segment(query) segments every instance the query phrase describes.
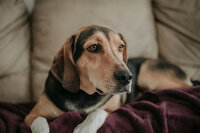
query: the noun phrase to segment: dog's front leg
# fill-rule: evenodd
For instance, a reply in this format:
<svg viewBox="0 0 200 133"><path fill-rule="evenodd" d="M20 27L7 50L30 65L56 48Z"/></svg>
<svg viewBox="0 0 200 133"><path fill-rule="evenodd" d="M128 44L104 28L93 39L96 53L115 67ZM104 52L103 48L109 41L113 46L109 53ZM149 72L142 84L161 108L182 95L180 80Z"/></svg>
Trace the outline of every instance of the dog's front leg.
<svg viewBox="0 0 200 133"><path fill-rule="evenodd" d="M102 109L98 109L93 112L89 113L85 120L80 124L76 127L73 133L96 133L98 129L102 126L108 115L108 111L107 113L106 111Z"/></svg>
<svg viewBox="0 0 200 133"><path fill-rule="evenodd" d="M31 128L32 132L33 133L49 133L49 126L47 120L47 119L50 120L59 116L64 113L53 104L55 103L52 103L46 95L46 94L41 95L41 96L36 104L29 114L26 116L25 120L25 124Z"/></svg>

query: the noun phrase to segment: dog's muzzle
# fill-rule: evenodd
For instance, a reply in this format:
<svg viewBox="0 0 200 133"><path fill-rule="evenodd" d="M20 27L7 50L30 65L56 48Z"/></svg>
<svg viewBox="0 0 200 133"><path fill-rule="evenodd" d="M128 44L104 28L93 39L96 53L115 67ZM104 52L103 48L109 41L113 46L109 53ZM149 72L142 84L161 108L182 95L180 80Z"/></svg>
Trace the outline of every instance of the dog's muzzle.
<svg viewBox="0 0 200 133"><path fill-rule="evenodd" d="M127 69L120 69L122 70L115 71L113 75L114 78L116 83L115 89L108 93L126 93L124 92L129 93L131 92L132 78L133 77L131 72ZM96 88L97 92L102 95L107 94L107 92L105 92L102 90L98 88Z"/></svg>
<svg viewBox="0 0 200 133"><path fill-rule="evenodd" d="M116 81L118 85L118 87L119 85L121 89L119 90L115 90L118 92L125 92L130 93L131 91L131 87L132 77L133 77L131 72L127 69L121 69L123 70L119 70L115 72L114 73L114 78Z"/></svg>
<svg viewBox="0 0 200 133"><path fill-rule="evenodd" d="M132 78L132 74L129 70L123 69L121 70L117 70L119 71L114 72L114 77L117 82L121 85L125 86L129 84L131 82Z"/></svg>

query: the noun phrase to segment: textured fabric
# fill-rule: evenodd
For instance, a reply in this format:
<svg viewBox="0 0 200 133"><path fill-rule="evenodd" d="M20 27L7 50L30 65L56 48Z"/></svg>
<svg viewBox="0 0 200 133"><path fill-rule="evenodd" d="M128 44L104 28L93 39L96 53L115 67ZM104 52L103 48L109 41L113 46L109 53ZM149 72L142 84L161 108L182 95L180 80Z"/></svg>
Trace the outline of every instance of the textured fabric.
<svg viewBox="0 0 200 133"><path fill-rule="evenodd" d="M27 71L23 71L25 72L21 72L13 74L8 75L0 79L0 101L7 101L17 103L26 102L31 100L29 84L30 82L30 80L28 76L29 72Z"/></svg>
<svg viewBox="0 0 200 133"><path fill-rule="evenodd" d="M200 133L200 126L199 128L200 121L200 111L199 113L200 105L200 86L195 88L182 89L176 90L165 90L157 92L148 92L142 95L140 99L133 103L120 108L116 111L108 118L103 126L99 131L99 133L103 133L105 132L109 133L113 132L118 133L158 133Z"/></svg>
<svg viewBox="0 0 200 133"><path fill-rule="evenodd" d="M153 0L153 9L155 17L158 42L159 50L160 57L170 62L178 65L184 68L184 69L188 74L192 76L192 78L200 80L200 29L199 31L200 23L200 1L198 0Z"/></svg>
<svg viewBox="0 0 200 133"><path fill-rule="evenodd" d="M104 124L98 131L98 133L199 133L200 131L200 86L196 87L183 89L164 90L156 92L147 92L142 95L137 101L124 106L118 109L114 112L109 115ZM23 120L24 118L32 108L34 104L16 104L4 103L0 102L0 132L3 133L9 132L10 133L20 132L21 133L31 133L30 129L24 124ZM49 120L50 132L55 133L72 133L75 127L80 123L86 118L87 114L76 112L67 112L50 122Z"/></svg>
<svg viewBox="0 0 200 133"><path fill-rule="evenodd" d="M128 43L128 49L129 57L133 57L140 56L151 58L156 58L158 53L155 35L152 12L150 2L149 0L121 0L117 1L113 0L103 0L99 1L89 0L61 0L58 2L54 0L37 0L36 2L35 9L33 15L33 38L34 42L33 49L33 84L34 96L36 100L43 90L44 88L44 83L51 65L54 56L56 52L65 41L67 37L74 33L77 29L83 26L93 24L109 27L115 31L122 33L126 39Z"/></svg>
<svg viewBox="0 0 200 133"><path fill-rule="evenodd" d="M30 97L29 74L30 60L29 62L30 46L29 25L27 20L28 16L26 9L26 7L23 0L1 0L0 3L0 100L16 102L23 102L28 101Z"/></svg>

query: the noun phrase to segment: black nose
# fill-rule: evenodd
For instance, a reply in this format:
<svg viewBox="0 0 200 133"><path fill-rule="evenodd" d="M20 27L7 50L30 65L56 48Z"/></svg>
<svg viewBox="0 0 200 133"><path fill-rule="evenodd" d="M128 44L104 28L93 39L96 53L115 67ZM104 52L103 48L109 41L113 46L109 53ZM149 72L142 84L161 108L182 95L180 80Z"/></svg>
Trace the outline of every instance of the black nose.
<svg viewBox="0 0 200 133"><path fill-rule="evenodd" d="M129 84L132 78L132 75L130 71L126 70L122 69L124 70L119 70L115 72L114 71L114 76L115 78L120 84L125 85Z"/></svg>

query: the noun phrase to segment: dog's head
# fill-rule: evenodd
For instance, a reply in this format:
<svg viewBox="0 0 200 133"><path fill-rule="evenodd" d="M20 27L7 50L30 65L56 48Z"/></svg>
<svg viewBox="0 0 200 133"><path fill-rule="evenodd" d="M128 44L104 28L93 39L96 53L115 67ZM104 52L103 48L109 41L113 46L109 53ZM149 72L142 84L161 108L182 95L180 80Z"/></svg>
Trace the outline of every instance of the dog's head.
<svg viewBox="0 0 200 133"><path fill-rule="evenodd" d="M66 42L57 53L54 59L51 71L56 78L61 82L64 88L72 92L75 92L79 90L79 88L83 90L88 94L92 94L95 92L102 94L109 94L123 92L131 92L131 87L132 75L126 65L127 57L127 49L126 42L121 34L115 32L108 28L92 25L94 26L87 26L82 28L78 30L75 34L68 38Z"/></svg>

